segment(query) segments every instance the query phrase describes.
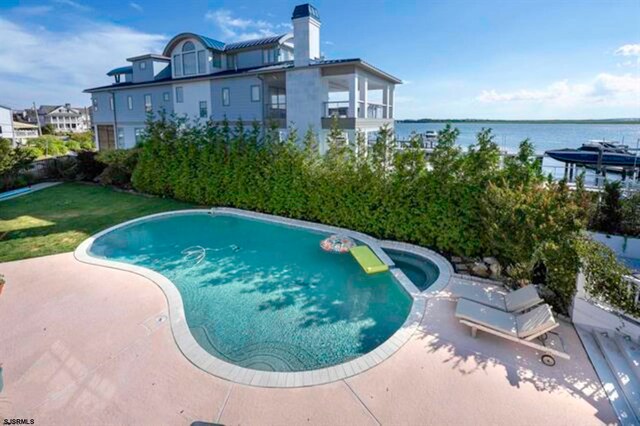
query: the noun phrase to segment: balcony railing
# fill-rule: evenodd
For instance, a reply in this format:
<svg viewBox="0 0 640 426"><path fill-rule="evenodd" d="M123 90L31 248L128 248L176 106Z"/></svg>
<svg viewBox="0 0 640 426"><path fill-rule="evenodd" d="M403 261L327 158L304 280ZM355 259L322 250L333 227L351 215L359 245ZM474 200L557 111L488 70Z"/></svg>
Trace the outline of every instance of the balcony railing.
<svg viewBox="0 0 640 426"><path fill-rule="evenodd" d="M385 106L381 104L377 104L369 103L367 106L367 118L379 119L384 118L385 112Z"/></svg>
<svg viewBox="0 0 640 426"><path fill-rule="evenodd" d="M324 108L324 118L331 118L335 117L342 118L347 118L349 115L349 101L334 101L330 102L323 102Z"/></svg>
<svg viewBox="0 0 640 426"><path fill-rule="evenodd" d="M265 118L268 120L272 119L273 120L286 120L286 104L282 103L276 104L267 103L269 104L265 104Z"/></svg>

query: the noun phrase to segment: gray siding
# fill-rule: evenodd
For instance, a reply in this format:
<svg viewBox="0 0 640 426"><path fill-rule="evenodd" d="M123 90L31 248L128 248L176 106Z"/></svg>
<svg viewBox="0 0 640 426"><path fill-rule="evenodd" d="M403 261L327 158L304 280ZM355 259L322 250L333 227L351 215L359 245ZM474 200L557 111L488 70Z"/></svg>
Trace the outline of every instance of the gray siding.
<svg viewBox="0 0 640 426"><path fill-rule="evenodd" d="M252 50L244 51L237 53L237 64L238 68L245 68L259 66L263 65L263 56L262 49Z"/></svg>
<svg viewBox="0 0 640 426"><path fill-rule="evenodd" d="M154 78L153 61L150 59L143 59L132 62L133 72L133 77L132 79L133 83L152 81ZM140 69L140 64L143 63L146 65L146 69Z"/></svg>
<svg viewBox="0 0 640 426"><path fill-rule="evenodd" d="M131 123L144 123L146 119L146 115L144 103L144 95L149 94L152 99L152 107L155 114L159 111L164 109L168 115L173 112L173 96L170 83L166 85L147 87L115 89L115 103L117 115L117 122L122 124ZM107 92L98 92L92 94L92 98L98 100L98 110L94 112L94 124L109 123L113 123L114 119L113 112L110 108L109 98L111 94ZM133 106L133 110L128 110L128 96L132 96ZM169 101L164 101L163 95L167 91L169 95Z"/></svg>
<svg viewBox="0 0 640 426"><path fill-rule="evenodd" d="M214 120L222 120L226 116L229 120L234 121L240 118L244 121L262 121L264 99L261 97L260 102L251 102L251 85L260 85L262 95L262 81L256 77L240 77L220 80L212 80L211 89L212 109L211 113ZM222 106L222 88L227 87L230 91L230 106Z"/></svg>
<svg viewBox="0 0 640 426"><path fill-rule="evenodd" d="M132 62L133 71L132 82L136 83L152 81L156 79L160 73L167 69L167 73L171 71L167 67L171 64L168 62L155 60L151 58L139 60ZM146 63L146 69L140 69L140 63Z"/></svg>

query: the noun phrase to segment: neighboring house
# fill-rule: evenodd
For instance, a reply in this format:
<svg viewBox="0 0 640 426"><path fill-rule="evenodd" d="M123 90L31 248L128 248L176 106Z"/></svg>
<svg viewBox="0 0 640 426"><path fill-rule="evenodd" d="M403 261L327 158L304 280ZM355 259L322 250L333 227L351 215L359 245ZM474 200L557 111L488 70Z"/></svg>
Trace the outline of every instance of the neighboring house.
<svg viewBox="0 0 640 426"><path fill-rule="evenodd" d="M1 105L0 106L0 138L9 139L15 144L15 139L13 124L13 117L11 108Z"/></svg>
<svg viewBox="0 0 640 426"><path fill-rule="evenodd" d="M39 130L37 125L31 124L13 120L14 136L15 144L26 145L29 139L36 138L40 136Z"/></svg>
<svg viewBox="0 0 640 426"><path fill-rule="evenodd" d="M69 104L63 105L41 105L37 111L38 117L36 118L33 109L27 109L22 112L21 116L30 124L38 124L42 127L50 124L56 133L66 133L71 132L76 133L88 131L92 129L89 107L73 107Z"/></svg>
<svg viewBox="0 0 640 426"><path fill-rule="evenodd" d="M350 142L355 140L356 129L363 131L370 139L383 124L394 125L394 88L402 81L359 59L324 59L320 53L320 18L317 10L310 4L295 6L292 17L293 33L242 42L224 43L195 33L181 33L171 39L161 55L147 54L126 59L131 65L113 69L107 75L115 77L114 84L85 90L92 98L94 132L99 149L134 147L144 130L147 114L162 111L204 120L255 121L265 125L275 122L282 133L292 123L302 135L310 126L323 142L331 126L332 117L338 117L338 124Z"/></svg>

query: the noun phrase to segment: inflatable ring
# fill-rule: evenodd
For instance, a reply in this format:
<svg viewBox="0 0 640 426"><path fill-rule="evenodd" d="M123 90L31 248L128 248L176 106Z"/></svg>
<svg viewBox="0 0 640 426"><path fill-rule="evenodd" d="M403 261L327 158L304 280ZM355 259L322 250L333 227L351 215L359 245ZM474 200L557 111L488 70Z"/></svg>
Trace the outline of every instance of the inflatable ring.
<svg viewBox="0 0 640 426"><path fill-rule="evenodd" d="M355 242L350 238L345 236L337 235L332 235L325 239L320 242L320 246L324 251L336 253L344 253L348 252L351 248L355 246Z"/></svg>

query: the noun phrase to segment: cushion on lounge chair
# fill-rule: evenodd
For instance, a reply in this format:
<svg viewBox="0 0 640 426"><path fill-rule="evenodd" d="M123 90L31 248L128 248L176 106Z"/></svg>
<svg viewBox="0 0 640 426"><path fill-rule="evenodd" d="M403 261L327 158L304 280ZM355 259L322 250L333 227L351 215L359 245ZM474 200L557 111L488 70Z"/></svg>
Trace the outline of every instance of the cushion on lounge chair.
<svg viewBox="0 0 640 426"><path fill-rule="evenodd" d="M557 323L552 313L549 305L544 304L526 313L517 316L516 319L518 337L523 339L532 336L539 335L556 327Z"/></svg>
<svg viewBox="0 0 640 426"><path fill-rule="evenodd" d="M455 316L458 318L494 329L502 333L510 335L514 337L518 337L517 328L516 317L509 313L472 301L464 299L460 299L457 304Z"/></svg>
<svg viewBox="0 0 640 426"><path fill-rule="evenodd" d="M456 283L452 288L452 292L454 297L466 299L470 300L505 311L506 311L505 299L503 294L499 292L493 287L471 282L472 283Z"/></svg>
<svg viewBox="0 0 640 426"><path fill-rule="evenodd" d="M528 285L519 289L506 294L504 299L507 312L520 312L544 302L539 296L535 286L531 285Z"/></svg>

